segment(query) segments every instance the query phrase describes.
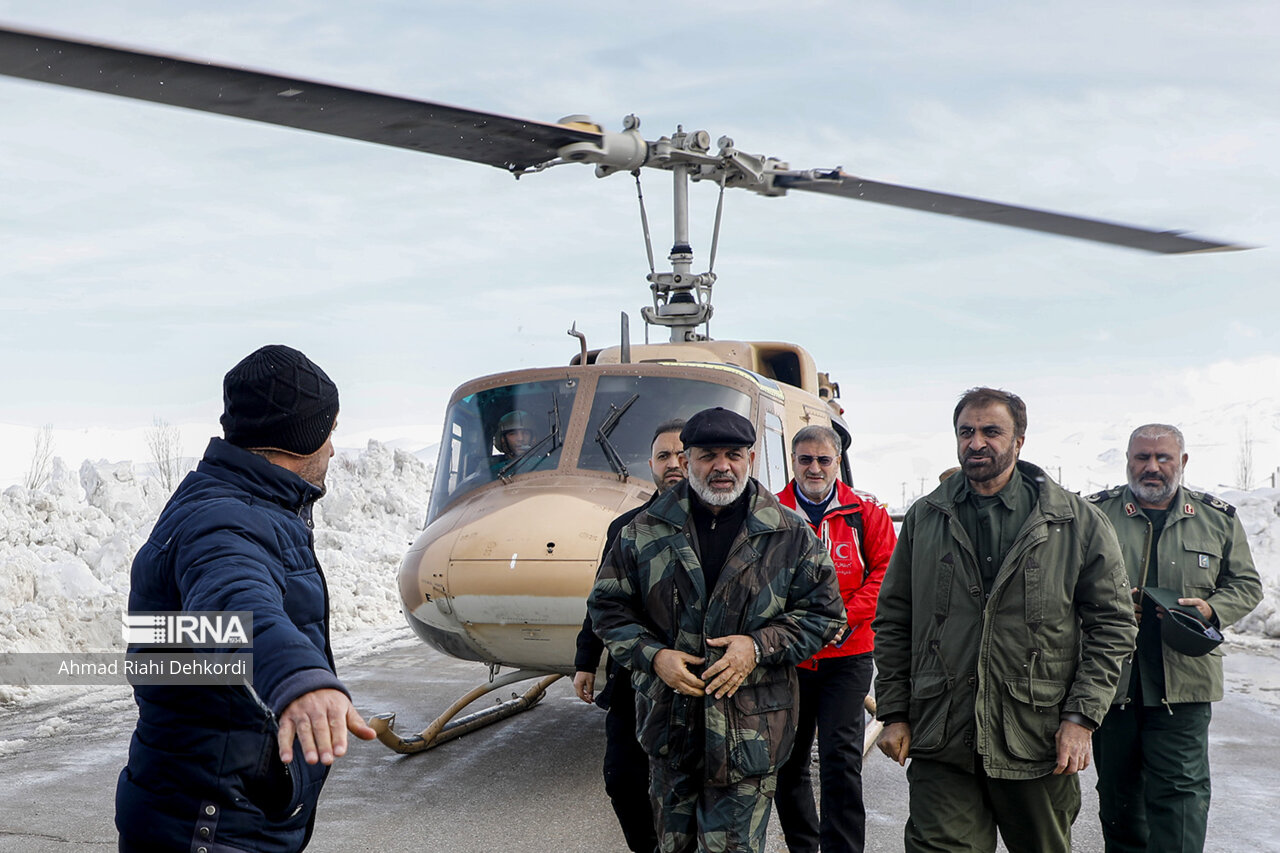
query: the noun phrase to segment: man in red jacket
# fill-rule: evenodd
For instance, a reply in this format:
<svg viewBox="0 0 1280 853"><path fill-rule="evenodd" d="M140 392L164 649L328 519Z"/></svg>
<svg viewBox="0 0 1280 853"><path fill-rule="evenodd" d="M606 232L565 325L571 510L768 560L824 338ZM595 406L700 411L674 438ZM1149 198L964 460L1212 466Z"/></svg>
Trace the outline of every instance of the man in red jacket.
<svg viewBox="0 0 1280 853"><path fill-rule="evenodd" d="M874 635L871 626L881 582L897 539L889 514L871 495L857 492L838 480L841 440L830 427L814 425L799 430L792 439L792 481L777 495L781 503L806 517L831 553L847 612L849 631L799 665L800 704L796 742L790 757L779 771L775 803L789 853L863 853L865 826L861 773L865 721L863 704L870 687ZM810 776L810 756L816 728L819 746L821 823L816 812Z"/></svg>

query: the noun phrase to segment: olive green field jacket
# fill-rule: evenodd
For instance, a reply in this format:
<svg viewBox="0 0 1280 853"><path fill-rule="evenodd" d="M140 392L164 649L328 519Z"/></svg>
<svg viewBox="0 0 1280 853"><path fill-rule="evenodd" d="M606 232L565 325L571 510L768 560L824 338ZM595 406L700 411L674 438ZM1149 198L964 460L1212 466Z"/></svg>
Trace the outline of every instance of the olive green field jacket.
<svg viewBox="0 0 1280 853"><path fill-rule="evenodd" d="M1211 495L1179 487L1173 498L1165 524L1157 544L1158 573L1157 586L1179 591L1182 597L1204 599L1212 608L1219 627L1227 627L1249 613L1262 600L1262 587L1242 525L1232 506ZM1131 587L1146 587L1152 526L1129 487L1119 486L1088 497L1109 519L1118 535ZM1211 702L1223 699L1224 684L1221 646L1202 656L1187 656L1165 645L1162 649L1166 692L1164 703ZM1122 704L1128 702L1128 690L1119 690L1115 702ZM1126 665L1120 683L1127 686L1130 670Z"/></svg>
<svg viewBox="0 0 1280 853"><path fill-rule="evenodd" d="M974 547L956 515L956 501L965 479L958 473L909 508L883 583L874 620L877 712L880 719L907 720L911 727L910 756L941 760L972 771L976 752L991 778L1033 779L1051 773L1056 763L1056 736L1063 713L1079 713L1096 727L1102 721L1116 691L1121 665L1134 649L1137 625L1115 533L1101 513L1079 496L1065 491L1034 465L1019 460L1017 469L1038 486L1038 499L1002 563L988 597L984 595Z"/></svg>

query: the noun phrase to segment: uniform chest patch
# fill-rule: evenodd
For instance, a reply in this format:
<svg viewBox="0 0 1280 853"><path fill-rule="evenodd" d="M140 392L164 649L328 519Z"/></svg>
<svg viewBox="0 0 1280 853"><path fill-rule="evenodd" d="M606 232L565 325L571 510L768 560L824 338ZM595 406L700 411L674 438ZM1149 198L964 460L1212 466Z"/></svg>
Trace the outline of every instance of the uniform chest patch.
<svg viewBox="0 0 1280 853"><path fill-rule="evenodd" d="M1200 554L1198 557L1198 564L1200 568L1207 569L1210 567L1210 560L1208 555L1204 554Z"/></svg>

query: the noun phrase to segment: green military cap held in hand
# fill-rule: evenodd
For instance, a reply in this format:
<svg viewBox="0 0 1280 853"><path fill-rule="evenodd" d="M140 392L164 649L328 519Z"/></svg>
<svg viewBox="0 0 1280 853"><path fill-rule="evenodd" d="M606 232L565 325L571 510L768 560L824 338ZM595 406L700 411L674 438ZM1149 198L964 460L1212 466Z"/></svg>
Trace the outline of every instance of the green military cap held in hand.
<svg viewBox="0 0 1280 853"><path fill-rule="evenodd" d="M1215 626L1203 617L1197 607L1178 604L1181 594L1174 590L1157 587L1143 587L1143 594L1166 612L1165 618L1161 619L1161 637L1164 644L1176 651L1189 656L1203 656L1223 642L1223 635Z"/></svg>

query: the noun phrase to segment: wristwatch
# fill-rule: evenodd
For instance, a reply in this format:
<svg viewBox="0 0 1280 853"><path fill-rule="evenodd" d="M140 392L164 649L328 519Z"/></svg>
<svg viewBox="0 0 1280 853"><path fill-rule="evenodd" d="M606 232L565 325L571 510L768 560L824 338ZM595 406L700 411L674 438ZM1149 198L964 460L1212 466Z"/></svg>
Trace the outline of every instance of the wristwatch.
<svg viewBox="0 0 1280 853"><path fill-rule="evenodd" d="M762 656L762 650L759 641L752 637L752 640L755 652L755 664L759 666Z"/></svg>

